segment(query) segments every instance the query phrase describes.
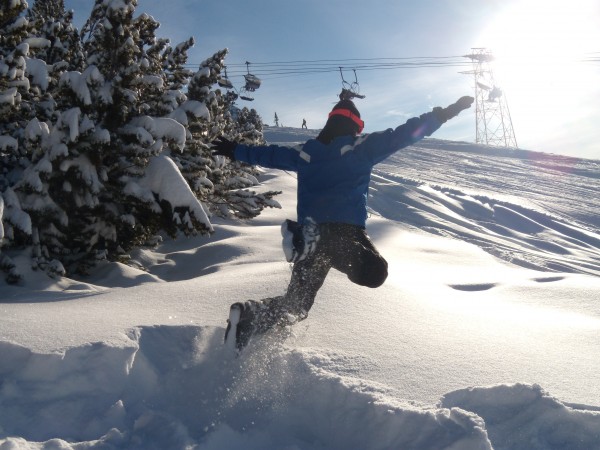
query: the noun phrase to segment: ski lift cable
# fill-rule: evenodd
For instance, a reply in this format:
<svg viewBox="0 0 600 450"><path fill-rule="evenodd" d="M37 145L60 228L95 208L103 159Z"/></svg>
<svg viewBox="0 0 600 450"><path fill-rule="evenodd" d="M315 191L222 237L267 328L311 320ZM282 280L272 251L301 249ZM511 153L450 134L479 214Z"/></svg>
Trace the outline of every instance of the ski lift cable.
<svg viewBox="0 0 600 450"><path fill-rule="evenodd" d="M370 63L341 66L348 70L354 69L358 71L373 70L382 70L412 68L441 67L469 67L471 63L461 60L453 61L402 62L395 63L391 62ZM335 72L339 70L340 65L329 63L326 65L310 65L289 67L285 66L264 66L258 70L254 70L253 73L259 76L276 75L301 75L314 73ZM232 65L229 65L229 75L240 77L248 74L242 70L231 70Z"/></svg>
<svg viewBox="0 0 600 450"><path fill-rule="evenodd" d="M390 65L407 63L416 64L426 62L435 62L441 64L446 64L444 60L455 59L462 61L464 56L450 56L440 57L428 56L426 57L413 57L363 58L341 59L330 59L284 61L231 63L226 65L231 69L236 68L242 68L247 70L249 64L262 68L276 67L301 66L299 68L320 66L331 67L337 69L340 65L344 66L348 65L353 67L359 65L390 64ZM200 66L197 64L186 64L186 66Z"/></svg>
<svg viewBox="0 0 600 450"><path fill-rule="evenodd" d="M333 59L302 60L282 61L260 62L253 62L250 64L257 65L289 64L321 63L338 65L345 62L370 61L395 60L404 60L427 59L441 59L458 58L462 59L464 55L457 55L453 56L439 56L405 57L388 57L366 58ZM234 63L229 66L245 66L247 63Z"/></svg>
<svg viewBox="0 0 600 450"><path fill-rule="evenodd" d="M262 80L269 80L289 78L293 78L303 76L319 75L319 74L335 72L337 70L313 70L315 71L297 72L285 72L279 73L275 72L267 74L260 74ZM389 70L400 69L396 67L389 67L387 68L377 68L361 69L361 71ZM463 68L466 66L457 65L453 67ZM412 69L412 67L407 67L403 69ZM236 76L237 79L241 78L241 76Z"/></svg>
<svg viewBox="0 0 600 450"><path fill-rule="evenodd" d="M243 91L254 91L260 84L260 79L275 79L320 74L331 72L336 72L341 69L359 71L372 71L414 68L449 67L468 67L470 63L464 60L464 56L453 56L393 57L330 59L302 60L259 62L248 62L227 64L228 70L228 79L242 80L244 86ZM186 64L187 67L199 67L199 65ZM254 66L250 74L250 65ZM259 84L254 85L253 80Z"/></svg>
<svg viewBox="0 0 600 450"><path fill-rule="evenodd" d="M465 62L455 61L457 62L445 63L436 62L422 63L383 64L365 64L349 66L345 66L344 69L367 70L411 68L436 67L469 67L471 63ZM269 68L265 68L253 71L254 74L263 75L271 74L294 73L302 74L302 73L325 72L333 72L337 71L339 66L306 66L290 68L291 67L278 67L274 66ZM245 71L229 69L228 74L234 76L242 76L247 74Z"/></svg>
<svg viewBox="0 0 600 450"><path fill-rule="evenodd" d="M335 72L339 71L339 67L334 67L312 68L309 67L295 70L275 69L253 72L258 76L267 79L271 77L288 77ZM373 71L386 70L411 69L445 67L454 67L461 68L470 67L470 63L462 63L458 62L453 64L420 64L398 65L379 65L365 66L347 67L348 70L353 69L357 71ZM230 71L228 76L239 78L244 76L243 72Z"/></svg>
<svg viewBox="0 0 600 450"><path fill-rule="evenodd" d="M340 65L346 67L361 70L376 70L390 68L435 67L445 67L468 66L470 62L465 62L464 55L455 55L453 56L431 56L397 57L358 58L277 61L249 62L227 64L233 76L247 74L250 63L255 68L254 73L261 75L273 74L278 75L289 73L296 73L300 74L333 71L337 71ZM597 56L600 52L586 52L580 62L597 62ZM199 64L186 64L187 67L199 67Z"/></svg>
<svg viewBox="0 0 600 450"><path fill-rule="evenodd" d="M342 66L344 69L367 70L373 70L381 68L391 68L418 67L447 66L469 66L470 62L464 61L443 62L435 61L429 62L413 62L391 63L361 64ZM254 73L265 74L276 72L296 73L296 72L300 73L308 71L337 71L340 66L338 65L324 65L320 66L310 65L305 66L297 66L293 67L279 66L274 66L262 68L254 71ZM240 74L245 73L242 71L230 70L230 73Z"/></svg>

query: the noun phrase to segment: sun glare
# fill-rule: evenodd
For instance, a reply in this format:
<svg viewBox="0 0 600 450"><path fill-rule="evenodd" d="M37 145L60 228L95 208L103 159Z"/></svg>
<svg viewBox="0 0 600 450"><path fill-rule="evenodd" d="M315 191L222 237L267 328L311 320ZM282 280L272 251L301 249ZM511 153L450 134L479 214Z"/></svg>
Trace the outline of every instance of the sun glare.
<svg viewBox="0 0 600 450"><path fill-rule="evenodd" d="M531 0L516 1L510 6L486 28L481 39L497 58L499 64L505 70L518 72L521 64L549 66L559 66L581 59L586 52L600 52L600 28L597 23L600 18L600 4L595 0L579 0L572 2L563 2Z"/></svg>
<svg viewBox="0 0 600 450"><path fill-rule="evenodd" d="M509 4L502 14L492 20L481 36L479 42L493 53L495 60L493 66L495 79L506 93L511 106L519 104L521 111L536 112L538 120L529 126L549 128L550 123L541 119L538 114L550 114L558 108L565 108L565 114L569 113L568 108L575 108L590 94L590 90L597 90L598 64L584 63L584 59L594 52L596 58L600 49L600 3L596 0L576 0L567 2L548 0L520 0Z"/></svg>

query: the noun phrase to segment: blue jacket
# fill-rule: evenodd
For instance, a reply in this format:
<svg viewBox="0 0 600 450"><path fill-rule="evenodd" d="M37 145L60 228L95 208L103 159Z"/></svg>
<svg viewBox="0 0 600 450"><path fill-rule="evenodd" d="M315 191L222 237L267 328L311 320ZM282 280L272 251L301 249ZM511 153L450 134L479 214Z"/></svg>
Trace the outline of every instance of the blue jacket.
<svg viewBox="0 0 600 450"><path fill-rule="evenodd" d="M395 129L372 133L357 137L349 136L340 136L327 145L315 139L308 140L305 144L295 147L238 145L234 152L235 159L253 165L293 171L298 173L297 208L298 223L302 223L306 217L310 217L318 223L337 222L352 224L364 227L367 217L366 203L372 167L398 150L410 145L433 133L441 126L441 122L430 112L417 117L412 118Z"/></svg>

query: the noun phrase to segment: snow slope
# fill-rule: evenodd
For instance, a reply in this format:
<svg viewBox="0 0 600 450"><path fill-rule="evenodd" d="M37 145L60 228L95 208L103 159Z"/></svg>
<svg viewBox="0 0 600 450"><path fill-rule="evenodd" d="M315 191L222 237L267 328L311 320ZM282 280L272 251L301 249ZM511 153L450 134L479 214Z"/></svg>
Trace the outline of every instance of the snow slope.
<svg viewBox="0 0 600 450"><path fill-rule="evenodd" d="M295 217L295 174L269 170L261 177L265 189L285 191L278 199L283 209L269 210L250 222L215 222L215 235L165 242L157 249L143 249L132 255L137 267L104 263L89 279L52 281L30 271L27 286L0 286L0 449L497 449L600 449L600 375L596 367L600 352L600 162L515 150L494 150L470 144L428 139L393 156L375 169L371 189L369 233L390 264L390 276L382 288L372 290L352 285L340 274L332 270L308 319L285 334L256 340L239 358L224 352L221 343L229 304L237 300L282 294L291 274L280 247L279 224L287 217ZM265 134L269 142L298 142L315 135L313 130L269 128Z"/></svg>

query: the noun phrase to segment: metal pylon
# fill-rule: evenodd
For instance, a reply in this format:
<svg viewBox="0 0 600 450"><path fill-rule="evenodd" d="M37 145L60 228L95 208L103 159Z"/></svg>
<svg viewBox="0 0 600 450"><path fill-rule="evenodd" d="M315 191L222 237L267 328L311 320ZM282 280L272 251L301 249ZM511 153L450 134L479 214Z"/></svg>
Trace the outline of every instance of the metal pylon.
<svg viewBox="0 0 600 450"><path fill-rule="evenodd" d="M506 98L503 92L495 83L491 63L494 59L493 55L486 48L472 48L472 53L464 56L472 60L474 70L462 73L473 74L475 83L476 123L476 143L500 147L518 147Z"/></svg>

